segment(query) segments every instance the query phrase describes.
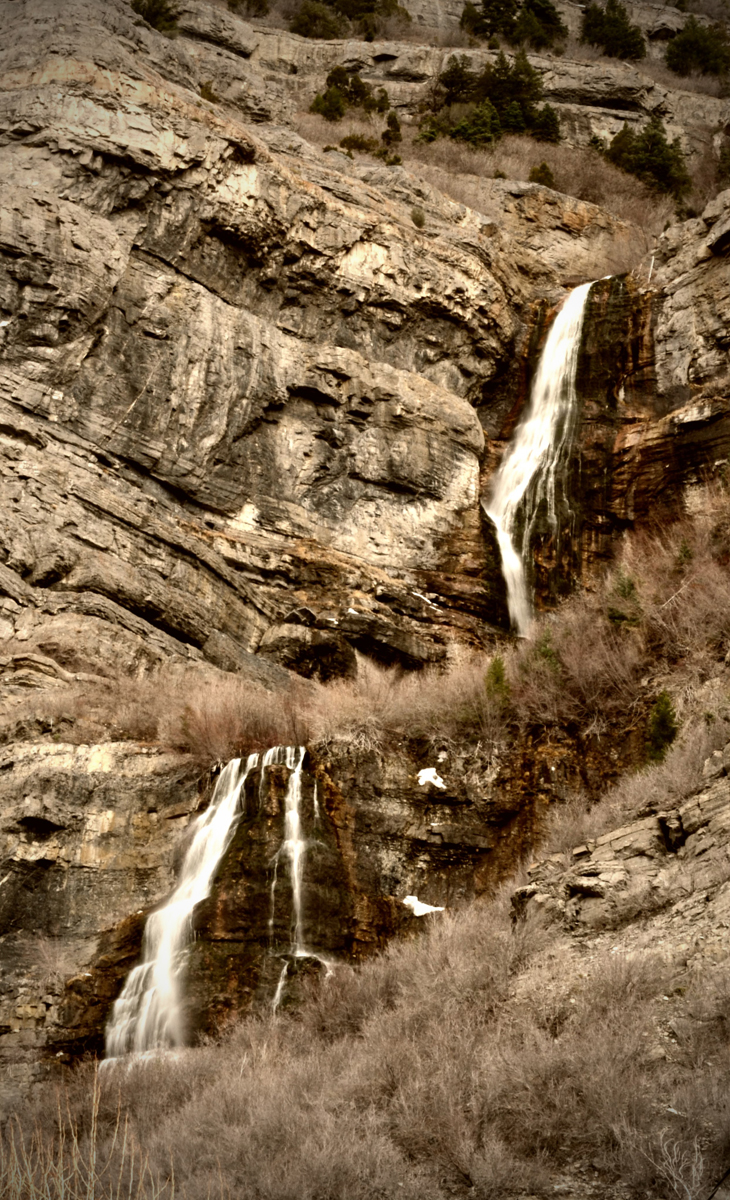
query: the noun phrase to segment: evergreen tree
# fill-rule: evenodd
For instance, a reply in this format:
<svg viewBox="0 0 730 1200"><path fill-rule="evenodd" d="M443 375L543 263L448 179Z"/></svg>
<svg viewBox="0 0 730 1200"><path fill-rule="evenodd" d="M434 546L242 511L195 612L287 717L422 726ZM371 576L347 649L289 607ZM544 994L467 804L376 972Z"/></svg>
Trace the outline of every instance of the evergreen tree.
<svg viewBox="0 0 730 1200"><path fill-rule="evenodd" d="M460 20L461 28L474 36L488 39L500 35L513 45L528 43L536 49L551 47L555 40L567 36L568 32L552 0L482 0L480 8L471 0L467 0Z"/></svg>
<svg viewBox="0 0 730 1200"><path fill-rule="evenodd" d="M670 194L679 200L691 189L691 182L678 139L669 144L661 120L654 117L638 135L625 124L622 130L615 136L606 152L606 157L616 165L640 178L653 190Z"/></svg>
<svg viewBox="0 0 730 1200"><path fill-rule="evenodd" d="M507 133L524 133L527 128L525 118L520 105L517 101L511 101L504 110L501 119L502 130Z"/></svg>
<svg viewBox="0 0 730 1200"><path fill-rule="evenodd" d="M651 710L647 733L647 756L650 761L663 761L669 747L675 739L678 731L678 727L675 711L671 697L667 691L663 690L659 695L655 704Z"/></svg>
<svg viewBox="0 0 730 1200"><path fill-rule="evenodd" d="M453 139L467 142L476 147L488 145L498 139L501 135L502 131L498 115L494 107L488 99L477 106L469 117L464 119L452 130L450 135Z"/></svg>
<svg viewBox="0 0 730 1200"><path fill-rule="evenodd" d="M529 175L529 181L537 183L550 188L555 188L555 180L552 172L547 163L543 161L538 165L531 168Z"/></svg>
<svg viewBox="0 0 730 1200"><path fill-rule="evenodd" d="M465 55L457 56L451 55L446 68L437 79L444 92L443 104L447 106L456 103L463 103L472 100L478 76L469 66L469 61Z"/></svg>
<svg viewBox="0 0 730 1200"><path fill-rule="evenodd" d="M568 30L552 0L525 0L516 22L510 40L517 44L527 43L537 50L549 48L557 41L568 36Z"/></svg>
<svg viewBox="0 0 730 1200"><path fill-rule="evenodd" d="M681 76L687 76L694 70L704 74L723 75L730 69L730 45L727 32L722 26L707 27L699 24L694 17L690 17L682 30L669 42L665 55L666 64L675 73Z"/></svg>
<svg viewBox="0 0 730 1200"><path fill-rule="evenodd" d="M531 134L536 140L551 143L557 143L561 140L560 124L558 114L553 107L546 103L537 113L532 124Z"/></svg>
<svg viewBox="0 0 730 1200"><path fill-rule="evenodd" d="M646 45L639 26L631 24L625 6L618 0L606 0L605 8L594 2L589 4L584 13L581 40L602 49L607 56L631 60L640 60L646 55Z"/></svg>
<svg viewBox="0 0 730 1200"><path fill-rule="evenodd" d="M292 19L289 26L290 31L305 37L330 40L342 36L343 30L343 23L336 13L331 8L317 0L304 0Z"/></svg>

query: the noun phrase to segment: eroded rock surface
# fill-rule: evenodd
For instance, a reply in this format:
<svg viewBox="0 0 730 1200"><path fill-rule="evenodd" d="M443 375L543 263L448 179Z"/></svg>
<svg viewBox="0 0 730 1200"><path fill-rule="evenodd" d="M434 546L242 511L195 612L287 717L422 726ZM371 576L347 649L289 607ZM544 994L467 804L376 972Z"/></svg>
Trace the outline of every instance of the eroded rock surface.
<svg viewBox="0 0 730 1200"><path fill-rule="evenodd" d="M711 904L724 922L730 902L730 779L725 775L730 759L730 747L716 754L705 764L706 787L677 808L660 812L604 834L572 850L569 865L561 854L528 867L531 882L515 894L515 906L520 913L528 903L565 921L569 928L592 930L614 929L667 908L687 913L699 902L701 907Z"/></svg>

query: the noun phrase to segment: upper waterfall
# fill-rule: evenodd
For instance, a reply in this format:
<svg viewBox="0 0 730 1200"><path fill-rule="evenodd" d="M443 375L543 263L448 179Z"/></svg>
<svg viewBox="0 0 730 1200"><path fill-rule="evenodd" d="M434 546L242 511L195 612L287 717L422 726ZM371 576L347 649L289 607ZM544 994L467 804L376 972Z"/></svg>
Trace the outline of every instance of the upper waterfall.
<svg viewBox="0 0 730 1200"><path fill-rule="evenodd" d="M526 635L533 616L526 569L534 520L542 501L546 500L548 519L553 529L557 531L556 483L559 471L564 466L577 408L575 377L585 308L592 282L578 287L571 292L557 315L550 330L538 365L527 408L517 427L513 441L495 474L492 497L485 510L495 524L507 591L510 618L519 633Z"/></svg>

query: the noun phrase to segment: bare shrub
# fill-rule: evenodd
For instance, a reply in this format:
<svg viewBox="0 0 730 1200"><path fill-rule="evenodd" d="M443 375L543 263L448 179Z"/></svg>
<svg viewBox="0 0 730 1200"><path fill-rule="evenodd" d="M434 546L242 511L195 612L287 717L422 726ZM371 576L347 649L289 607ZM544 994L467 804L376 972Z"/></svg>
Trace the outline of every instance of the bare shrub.
<svg viewBox="0 0 730 1200"><path fill-rule="evenodd" d="M301 745L310 739L310 730L306 713L307 684L271 692L233 676L222 676L201 683L190 700L179 694L158 716L158 737L161 744L191 754L203 764L228 761L232 756L263 750L276 745Z"/></svg>
<svg viewBox="0 0 730 1200"><path fill-rule="evenodd" d="M36 1145L34 1165L21 1167L34 1184L6 1194L26 1200L81 1200L81 1196L164 1196L174 1176L175 1194L189 1200L243 1194L266 1200L314 1199L325 1195L372 1199L440 1200L467 1189L494 1200L527 1191L549 1191L557 1173L569 1172L576 1157L588 1158L612 1179L620 1178L648 1197L685 1184L693 1200L717 1178L726 1149L730 1055L721 1016L729 1010L719 968L701 968L683 1002L706 1040L694 1051L656 1057L656 1004L676 988L677 964L658 953L614 954L594 943L590 954L577 953L564 934L529 923L512 926L507 894L434 922L420 938L397 944L358 970L344 969L307 993L298 1012L242 1021L221 1044L105 1071L96 1086L88 1071L79 1073L59 1105L47 1091L19 1110L13 1138L4 1142L6 1173ZM95 1146L98 1187L82 1191L71 1174L64 1192L49 1166L75 1140L84 1163ZM128 1176L130 1146L142 1176ZM702 1130L699 1155L693 1142Z"/></svg>
<svg viewBox="0 0 730 1200"><path fill-rule="evenodd" d="M337 682L316 689L312 694L311 709L312 736L318 741L347 740L364 747L373 745L391 734L481 739L491 745L498 741L504 733L504 711L500 698L488 694L486 676L490 661L485 655L460 655L445 671L427 669L421 672L405 674L397 669L383 669L364 659L360 659L357 678L353 681Z"/></svg>
<svg viewBox="0 0 730 1200"><path fill-rule="evenodd" d="M64 939L38 935L34 940L31 949L31 957L41 972L42 987L49 990L56 988L77 969L77 964L75 956Z"/></svg>
<svg viewBox="0 0 730 1200"><path fill-rule="evenodd" d="M479 181L493 179L499 172L508 179L529 182L530 173L538 161L544 160L553 176L557 191L597 205L618 217L638 225L648 233L659 233L674 213L674 205L668 198L655 196L637 179L611 164L594 150L542 143L538 145L532 139L512 135L502 138L491 150L472 150L449 139L440 139L428 145L415 142L401 151L406 167L455 200L498 220L502 201L491 188ZM616 271L630 268L633 263L617 264Z"/></svg>
<svg viewBox="0 0 730 1200"><path fill-rule="evenodd" d="M636 697L639 669L644 659L644 649L640 636L615 630L596 608L595 599L576 597L563 604L554 617L537 623L529 639L509 660L509 684L513 706L521 719L546 724L578 720L587 732L604 729L606 722L619 711L626 711Z"/></svg>
<svg viewBox="0 0 730 1200"><path fill-rule="evenodd" d="M652 193L639 180L616 167L594 150L535 142L532 138L510 135L503 138L491 149L474 149L466 143L442 137L429 144L419 142L417 128L402 124L403 139L399 151L408 170L457 203L465 205L497 221L502 215L503 196L494 192L490 182L499 173L508 179L529 182L530 172L541 160L545 161L554 178L556 191L596 204L618 217L638 225L649 234L660 233L675 213L672 200ZM309 113L296 115L296 127L301 136L315 145L328 145L333 138L332 125L321 117ZM348 116L337 124L337 140L344 136L359 134L370 137L379 126L374 118ZM616 261L615 273L634 267L634 262Z"/></svg>

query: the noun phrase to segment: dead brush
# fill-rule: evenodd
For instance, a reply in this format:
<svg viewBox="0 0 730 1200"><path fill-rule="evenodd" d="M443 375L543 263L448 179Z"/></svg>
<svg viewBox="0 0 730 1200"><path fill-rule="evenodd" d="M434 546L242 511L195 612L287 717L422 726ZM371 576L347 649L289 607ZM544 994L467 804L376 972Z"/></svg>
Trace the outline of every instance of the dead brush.
<svg viewBox="0 0 730 1200"><path fill-rule="evenodd" d="M505 729L503 700L488 691L487 681L490 659L478 654L456 656L446 670L426 669L420 672L405 673L397 669L384 669L364 659L359 660L357 679L316 687L309 700L312 736L317 742L347 741L360 748L373 748L386 737L428 737L481 740L492 746L503 736Z"/></svg>
<svg viewBox="0 0 730 1200"><path fill-rule="evenodd" d="M53 1131L39 1124L28 1131L18 1118L10 1122L0 1137L0 1199L5 1200L122 1200L172 1200L175 1193L174 1177L162 1178L153 1174L147 1157L133 1133L130 1117L118 1105L112 1129L104 1134L99 1127L100 1083L95 1069L88 1099L81 1112L81 1122L72 1112L68 1097L62 1090L57 1093L57 1106Z"/></svg>
<svg viewBox="0 0 730 1200"><path fill-rule="evenodd" d="M77 961L75 956L62 938L56 938L43 935L38 935L33 942L31 952L33 960L39 970L42 988L46 990L52 990L60 987L66 978L74 973L77 968Z"/></svg>
<svg viewBox="0 0 730 1200"><path fill-rule="evenodd" d="M674 213L672 200L652 194L639 180L616 167L594 150L535 142L529 138L510 135L503 138L490 150L474 150L445 137L427 145L413 140L401 150L407 168L456 201L499 221L503 202L500 194L495 193L489 181L500 174L510 180L529 182L530 171L541 161L546 162L555 180L555 190L599 206L619 218L636 224L648 234L659 233ZM631 269L635 262L617 260L614 273Z"/></svg>
<svg viewBox="0 0 730 1200"><path fill-rule="evenodd" d="M580 721L584 729L601 731L611 717L627 709L636 698L639 671L646 658L640 634L615 630L602 614L593 598L579 596L566 601L554 616L537 623L528 641L516 650L509 659L508 676L512 706L520 720L552 724L559 722Z"/></svg>
<svg viewBox="0 0 730 1200"><path fill-rule="evenodd" d="M611 954L610 945L594 945L588 958L560 929L529 921L513 927L507 892L432 923L419 938L392 944L384 956L330 978L304 996L298 1012L243 1020L222 1043L105 1074L99 1086L83 1068L59 1109L46 1090L18 1109L14 1147L6 1136L3 1164L7 1200L168 1199L172 1191L188 1200L247 1195L263 1200L347 1196L349 1200L437 1200L470 1189L489 1200L551 1190L556 1177L571 1171L576 1158L596 1163L608 1182L619 1180L643 1197L682 1196L702 1200L722 1173L728 1138L730 1055L720 1047L721 1025L707 1018L726 1009L724 984L701 963L686 997L677 996L677 964L657 953ZM700 1053L656 1056L657 1011L666 1019L665 994L688 1006L714 1033ZM691 1187L688 1193L670 1192L666 1168ZM51 1174L51 1164L64 1162L65 1177ZM692 1150L701 1130L701 1163Z"/></svg>
<svg viewBox="0 0 730 1200"><path fill-rule="evenodd" d="M178 694L157 717L158 739L162 745L190 754L203 765L226 761L235 756L265 750L276 745L302 745L311 739L311 731L308 716L308 685L293 683L289 688L271 692L233 676L201 681L192 699Z"/></svg>

